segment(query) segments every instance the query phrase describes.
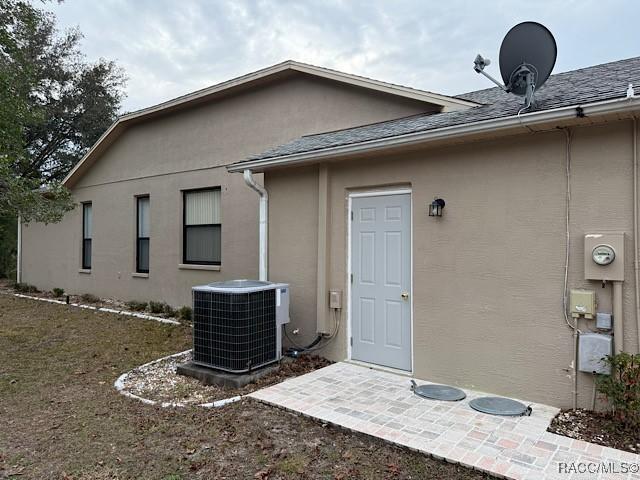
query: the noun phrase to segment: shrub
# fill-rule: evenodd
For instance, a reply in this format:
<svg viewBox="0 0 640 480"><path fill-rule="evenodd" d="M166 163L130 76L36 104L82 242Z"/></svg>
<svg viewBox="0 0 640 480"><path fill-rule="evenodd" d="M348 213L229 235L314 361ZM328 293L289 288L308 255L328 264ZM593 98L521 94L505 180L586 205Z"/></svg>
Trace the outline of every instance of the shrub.
<svg viewBox="0 0 640 480"><path fill-rule="evenodd" d="M178 308L177 314L178 318L182 320L189 321L192 319L192 308L188 306L182 306L179 310Z"/></svg>
<svg viewBox="0 0 640 480"><path fill-rule="evenodd" d="M148 303L148 308L151 313L155 314L159 314L164 312L166 303L162 302L150 301Z"/></svg>
<svg viewBox="0 0 640 480"><path fill-rule="evenodd" d="M100 298L92 294L88 293L83 293L80 297L83 302L90 303L96 303L100 302Z"/></svg>
<svg viewBox="0 0 640 480"><path fill-rule="evenodd" d="M148 303L140 301L133 300L125 303L125 304L129 310L134 311L144 311L148 307Z"/></svg>
<svg viewBox="0 0 640 480"><path fill-rule="evenodd" d="M65 292L64 289L55 287L57 288L52 288L52 292L54 296L54 297L58 298L64 295Z"/></svg>
<svg viewBox="0 0 640 480"><path fill-rule="evenodd" d="M26 283L15 283L13 286L16 291L22 293L37 293L41 292L34 286Z"/></svg>
<svg viewBox="0 0 640 480"><path fill-rule="evenodd" d="M163 307L163 309L162 313L166 315L166 316L173 317L176 315L176 311L169 305L165 303Z"/></svg>
<svg viewBox="0 0 640 480"><path fill-rule="evenodd" d="M640 427L640 354L634 355L624 352L607 357L602 360L611 368L611 375L598 375L596 380L598 391L606 396L616 418L622 422L624 426L635 428Z"/></svg>

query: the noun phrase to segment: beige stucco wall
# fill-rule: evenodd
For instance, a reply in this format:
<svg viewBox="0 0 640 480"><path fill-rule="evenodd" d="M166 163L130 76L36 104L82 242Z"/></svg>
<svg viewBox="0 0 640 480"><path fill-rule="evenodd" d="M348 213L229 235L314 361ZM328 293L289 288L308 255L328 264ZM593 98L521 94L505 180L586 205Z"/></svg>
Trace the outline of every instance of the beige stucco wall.
<svg viewBox="0 0 640 480"><path fill-rule="evenodd" d="M565 407L570 406L572 386L569 369L573 358L571 330L565 325L562 312L565 224L565 135L557 131L363 160L341 161L329 165L329 268L326 287L346 291L347 201L348 191L401 185L413 188L413 343L414 371L417 377ZM599 283L583 281L583 234L600 230L626 231L624 302L625 349L637 350L633 288L632 223L632 138L630 121L612 124L574 129L572 156L571 248L569 286L595 288L601 311L611 311L610 286L602 289ZM313 338L316 327L315 305L318 222L317 211L318 166L267 171L264 178L272 199L270 211L270 278L292 283L292 328L300 328L300 342ZM347 356L347 318L343 310L340 333L323 353L336 361ZM437 194L447 201L443 218L427 217L427 205ZM580 404L587 407L591 400L591 376L580 373Z"/></svg>
<svg viewBox="0 0 640 480"><path fill-rule="evenodd" d="M24 227L22 242L22 280L43 289L59 287L73 293L88 293L121 299L162 300L177 306L190 303L190 289L192 285L231 278L251 278L257 276L257 195L245 185L240 175L229 174L223 166L305 134L337 129L414 114L432 109L431 105L297 74L285 80L274 82L186 111L135 125L127 129L72 188L76 202L93 202L93 256L91 274L80 273L81 225L80 207L68 214L61 223L52 225L33 224ZM222 186L222 264L220 271L181 269L182 209L181 190L210 186ZM150 272L148 278L134 277L135 263L135 195L149 194L151 209Z"/></svg>

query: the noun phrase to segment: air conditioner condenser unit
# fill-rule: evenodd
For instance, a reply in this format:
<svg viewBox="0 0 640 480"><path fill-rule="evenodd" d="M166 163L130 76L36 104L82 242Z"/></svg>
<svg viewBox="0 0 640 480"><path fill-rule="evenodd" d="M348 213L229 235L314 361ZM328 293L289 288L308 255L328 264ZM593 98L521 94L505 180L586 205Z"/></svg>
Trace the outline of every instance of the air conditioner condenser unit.
<svg viewBox="0 0 640 480"><path fill-rule="evenodd" d="M282 343L282 325L289 322L289 284L249 280L233 280L213 283L192 288L193 307L193 363L230 372L241 373L247 372L281 359Z"/></svg>

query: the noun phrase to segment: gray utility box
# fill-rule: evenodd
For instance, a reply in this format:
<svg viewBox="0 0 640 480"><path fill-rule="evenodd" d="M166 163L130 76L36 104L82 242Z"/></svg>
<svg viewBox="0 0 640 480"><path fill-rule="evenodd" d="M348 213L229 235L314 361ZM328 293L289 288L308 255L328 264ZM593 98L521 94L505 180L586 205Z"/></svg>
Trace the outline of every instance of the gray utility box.
<svg viewBox="0 0 640 480"><path fill-rule="evenodd" d="M579 338L578 369L583 372L602 374L610 374L610 368L602 359L607 356L612 354L612 336L596 333L582 333Z"/></svg>
<svg viewBox="0 0 640 480"><path fill-rule="evenodd" d="M250 280L233 280L213 283L192 288L193 304L193 363L235 373L248 372L281 359L282 343L282 325L289 322L289 284Z"/></svg>

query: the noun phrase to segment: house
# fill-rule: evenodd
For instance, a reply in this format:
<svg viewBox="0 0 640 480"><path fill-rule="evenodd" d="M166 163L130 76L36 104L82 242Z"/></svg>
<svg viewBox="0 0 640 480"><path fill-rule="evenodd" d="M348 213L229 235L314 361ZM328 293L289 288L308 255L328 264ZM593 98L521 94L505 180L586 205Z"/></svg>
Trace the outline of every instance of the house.
<svg viewBox="0 0 640 480"><path fill-rule="evenodd" d="M614 312L615 350L638 351L639 335L637 135L640 101L628 84L640 85L640 57L554 75L537 91L535 107L523 111L522 100L495 87L452 97L426 92L289 61L120 118L65 179L79 206L58 225L22 225L20 280L40 286L121 298L164 300L173 305L190 304L190 286L229 278L266 278L291 284L291 323L287 328L298 344L307 344L324 333L321 353L332 360L349 360L434 381L561 406L590 406L593 376L576 370L577 331L595 330L594 320L568 315L570 289L596 291L599 312ZM606 234L618 232L616 277L596 278L586 272L593 268L587 234ZM444 202L440 217L429 213Z"/></svg>
<svg viewBox="0 0 640 480"><path fill-rule="evenodd" d="M584 333L595 329L595 320L565 316L564 300L572 288L596 291L598 312L614 312L615 349L637 353L640 342L638 291L638 124L640 101L629 84L640 85L640 58L635 58L554 75L536 93L536 105L522 112L522 99L495 87L454 97L472 104L461 109L436 111L322 133L308 134L228 166L231 173L262 174L269 203L268 218L268 279L291 283L291 327L300 331L296 343L307 344L319 333L336 333L321 352L330 359L355 361L434 381L566 407L591 405L593 375L576 371L575 326ZM588 242L610 231L617 240L616 276L599 279L601 265L592 267L595 251ZM434 197L445 201L441 216L429 216ZM330 292L334 301L342 295L341 309L329 308Z"/></svg>
<svg viewBox="0 0 640 480"><path fill-rule="evenodd" d="M225 165L306 134L318 133L428 112L450 111L475 105L473 101L426 92L289 61L123 116L111 126L64 180L78 206L59 223L21 225L19 280L43 289L62 288L69 292L86 293L126 300L161 300L175 306L191 304L191 286L225 279L257 277L258 273L258 200L239 176L227 173Z"/></svg>

